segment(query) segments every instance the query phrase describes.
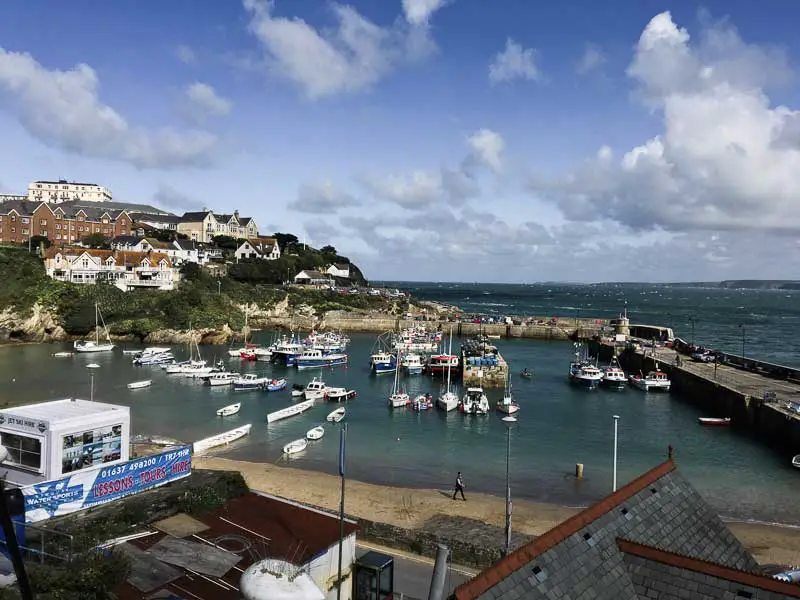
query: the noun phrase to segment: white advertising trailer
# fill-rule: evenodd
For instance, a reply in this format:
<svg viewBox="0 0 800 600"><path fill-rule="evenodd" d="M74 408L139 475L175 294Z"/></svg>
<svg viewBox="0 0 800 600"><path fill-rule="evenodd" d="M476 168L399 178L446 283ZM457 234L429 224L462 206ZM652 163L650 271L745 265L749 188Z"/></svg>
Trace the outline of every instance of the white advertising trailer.
<svg viewBox="0 0 800 600"><path fill-rule="evenodd" d="M8 451L8 457L0 469L9 471L6 477L8 482L21 486L26 486L56 479L79 472L86 473L129 460L130 412L129 407L78 399L64 399L9 408L0 410L0 442Z"/></svg>

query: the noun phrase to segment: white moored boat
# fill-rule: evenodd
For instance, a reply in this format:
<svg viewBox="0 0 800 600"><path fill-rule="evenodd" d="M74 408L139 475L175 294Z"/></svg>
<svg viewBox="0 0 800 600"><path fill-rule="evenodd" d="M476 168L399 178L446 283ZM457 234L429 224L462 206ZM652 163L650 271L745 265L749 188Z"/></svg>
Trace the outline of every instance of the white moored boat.
<svg viewBox="0 0 800 600"><path fill-rule="evenodd" d="M510 378L509 378L502 400L498 401L496 407L497 411L505 414L512 415L520 410L520 406L513 398L511 388Z"/></svg>
<svg viewBox="0 0 800 600"><path fill-rule="evenodd" d="M238 413L241 407L241 403L236 403L234 404L228 405L216 411L217 416L229 416Z"/></svg>
<svg viewBox="0 0 800 600"><path fill-rule="evenodd" d="M656 370L649 372L646 376L636 375L630 375L630 381L631 385L645 392L656 391L660 391L669 392L671 383L666 374L658 369L658 365L656 363Z"/></svg>
<svg viewBox="0 0 800 600"><path fill-rule="evenodd" d="M95 302L95 340L75 341L73 345L76 352L87 353L92 353L110 351L114 349L115 345L111 342L108 330L102 318L98 304ZM106 342L100 342L100 323L102 323L105 334Z"/></svg>
<svg viewBox="0 0 800 600"><path fill-rule="evenodd" d="M473 415L485 415L489 413L490 408L488 400L482 387L468 387L462 401L460 409L462 413Z"/></svg>
<svg viewBox="0 0 800 600"><path fill-rule="evenodd" d="M248 424L198 441L193 444L193 453L196 455L218 446L228 445L237 440L249 434L252 424Z"/></svg>
<svg viewBox="0 0 800 600"><path fill-rule="evenodd" d="M605 368L603 372L603 378L601 382L602 386L612 389L625 389L627 382L627 378L624 371L620 366L615 356L612 360L608 367Z"/></svg>
<svg viewBox="0 0 800 600"><path fill-rule="evenodd" d="M317 400L324 399L327 395L328 388L324 381L315 377L307 385L304 391L305 398L308 400Z"/></svg>
<svg viewBox="0 0 800 600"><path fill-rule="evenodd" d="M127 386L128 389L136 389L145 388L151 386L153 380L142 380L134 382L128 383Z"/></svg>
<svg viewBox="0 0 800 600"><path fill-rule="evenodd" d="M346 412L344 407L339 407L327 415L326 420L329 422L334 422L339 423L345 416Z"/></svg>
<svg viewBox="0 0 800 600"><path fill-rule="evenodd" d="M298 415L310 409L314 406L314 400L306 400L298 403L268 414L267 417L267 422L270 423L287 418Z"/></svg>
<svg viewBox="0 0 800 600"><path fill-rule="evenodd" d="M283 447L283 454L292 454L300 452L306 449L308 443L305 438L301 438L290 442Z"/></svg>
<svg viewBox="0 0 800 600"><path fill-rule="evenodd" d="M250 373L239 376L233 380L233 391L251 391L260 390L262 386L267 384L272 378L257 375Z"/></svg>
<svg viewBox="0 0 800 600"><path fill-rule="evenodd" d="M309 440L318 440L322 438L324 434L324 427L320 425L311 429L307 432L306 437Z"/></svg>
<svg viewBox="0 0 800 600"><path fill-rule="evenodd" d="M339 402L349 400L357 396L357 392L354 390L349 390L343 387L328 387L326 399L331 402Z"/></svg>
<svg viewBox="0 0 800 600"><path fill-rule="evenodd" d="M449 412L457 409L459 405L459 397L451 389L451 373L453 366L452 361L448 361L446 370L447 374L447 386L440 394L439 398L437 400L437 406L444 411ZM449 334L449 348L448 352L452 354L452 325Z"/></svg>
<svg viewBox="0 0 800 600"><path fill-rule="evenodd" d="M239 376L237 373L225 372L220 372L216 373L211 373L205 380L205 385L212 386L222 386L229 385Z"/></svg>
<svg viewBox="0 0 800 600"><path fill-rule="evenodd" d="M57 352L52 355L54 357L61 358L70 357L74 356L74 352L67 352L63 351L61 352Z"/></svg>

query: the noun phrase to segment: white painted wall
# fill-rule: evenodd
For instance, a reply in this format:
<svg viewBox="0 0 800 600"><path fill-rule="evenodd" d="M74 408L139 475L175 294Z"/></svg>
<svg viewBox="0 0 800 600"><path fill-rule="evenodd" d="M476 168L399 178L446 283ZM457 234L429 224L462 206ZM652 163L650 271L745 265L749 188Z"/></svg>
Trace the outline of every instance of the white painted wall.
<svg viewBox="0 0 800 600"><path fill-rule="evenodd" d="M337 590L335 584L338 574L338 564L339 548L338 541L325 552L310 561L307 565L309 574L326 596L326 600L337 600ZM343 550L342 572L344 580L342 589L341 600L351 600L353 583L352 576L352 569L355 561L356 543L356 535L354 533L344 539L342 546Z"/></svg>

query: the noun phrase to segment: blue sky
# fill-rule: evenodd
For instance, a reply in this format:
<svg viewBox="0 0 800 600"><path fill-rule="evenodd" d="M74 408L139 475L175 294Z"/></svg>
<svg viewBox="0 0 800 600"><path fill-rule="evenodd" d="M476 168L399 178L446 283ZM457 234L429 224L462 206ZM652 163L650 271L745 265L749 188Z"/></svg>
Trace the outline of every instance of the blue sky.
<svg viewBox="0 0 800 600"><path fill-rule="evenodd" d="M9 0L0 6L0 193L22 193L31 179L91 180L109 187L117 200L150 203L178 212L204 207L255 216L262 232L292 231L318 245L330 243L362 266L369 278L516 282L628 280L664 281L756 277L800 277L800 149L800 113L796 113L798 41L792 31L800 6L792 2L599 2L541 3L524 0L356 0L340 4L318 0L235 0L213 2L132 0L56 2Z"/></svg>

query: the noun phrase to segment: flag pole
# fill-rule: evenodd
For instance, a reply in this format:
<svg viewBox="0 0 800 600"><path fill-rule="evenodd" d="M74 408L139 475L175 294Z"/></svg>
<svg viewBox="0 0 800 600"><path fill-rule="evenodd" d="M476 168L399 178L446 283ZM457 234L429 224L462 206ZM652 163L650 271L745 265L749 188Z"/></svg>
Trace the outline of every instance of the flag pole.
<svg viewBox="0 0 800 600"><path fill-rule="evenodd" d="M345 452L346 442L347 424L345 423L340 431L339 468L339 474L341 478L340 515L340 531L338 553L337 599L341 600L342 570L343 541L344 535L345 479Z"/></svg>

